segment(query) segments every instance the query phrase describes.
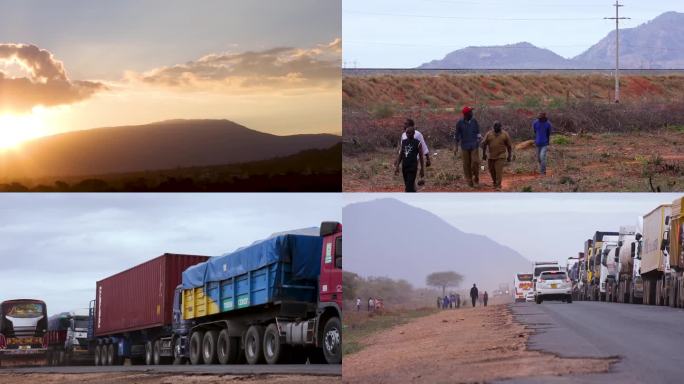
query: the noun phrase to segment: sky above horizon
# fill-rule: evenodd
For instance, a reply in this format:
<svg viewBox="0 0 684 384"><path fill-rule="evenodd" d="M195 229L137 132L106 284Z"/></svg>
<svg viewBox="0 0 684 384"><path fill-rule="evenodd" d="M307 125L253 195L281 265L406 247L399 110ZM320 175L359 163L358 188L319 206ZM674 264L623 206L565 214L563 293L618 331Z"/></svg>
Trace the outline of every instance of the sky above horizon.
<svg viewBox="0 0 684 384"><path fill-rule="evenodd" d="M593 236L595 231L618 231L621 226L637 226L639 217L649 212L661 204L670 204L677 198L682 197L681 193L498 193L427 193L423 194L347 193L344 197L344 205L384 198L393 198L415 207L423 209L436 215L463 232L483 235L503 245L509 246L531 261L557 260L564 266L568 257L575 257L582 249L585 240Z"/></svg>
<svg viewBox="0 0 684 384"><path fill-rule="evenodd" d="M429 61L442 58L449 52L470 46L482 46L503 45L526 41L542 48L546 48L566 58L574 57L587 49L604 37L616 27L614 21L602 19L615 15L614 1L562 0L419 0L378 0L371 2L360 0L345 0L342 6L343 26L343 62L345 67L372 68L412 68ZM621 0L620 14L632 19L621 21L620 28L636 27L668 11L684 12L684 2L677 0L654 0L647 2L632 0Z"/></svg>
<svg viewBox="0 0 684 384"><path fill-rule="evenodd" d="M68 131L110 126L142 124L169 119L228 119L257 130L280 135L303 133L341 133L341 42L341 1L291 0L286 3L278 0L205 0L198 2L183 0L52 1L30 0L0 0L0 150L29 138Z"/></svg>
<svg viewBox="0 0 684 384"><path fill-rule="evenodd" d="M215 256L230 252L277 232L319 226L322 221L341 221L341 194L300 194L294 193L276 194L101 194L4 194L0 202L0 269L3 283L0 287L0 301L17 298L33 298L45 300L50 314L87 307L90 300L94 298L95 282L165 253L179 253Z"/></svg>

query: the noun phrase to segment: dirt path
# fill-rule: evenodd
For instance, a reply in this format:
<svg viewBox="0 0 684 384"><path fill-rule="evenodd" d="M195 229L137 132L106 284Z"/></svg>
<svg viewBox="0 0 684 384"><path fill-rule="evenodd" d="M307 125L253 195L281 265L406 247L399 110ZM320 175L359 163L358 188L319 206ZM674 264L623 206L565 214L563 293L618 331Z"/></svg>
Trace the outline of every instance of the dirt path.
<svg viewBox="0 0 684 384"><path fill-rule="evenodd" d="M191 375L169 374L123 373L72 374L0 374L0 383L31 383L52 384L75 383L122 384L211 384L218 383L265 384L330 384L341 383L341 377L296 375L250 375L246 376L222 375Z"/></svg>
<svg viewBox="0 0 684 384"><path fill-rule="evenodd" d="M526 350L526 341L531 331L514 321L509 309L504 305L496 305L483 308L452 310L417 319L411 322L373 335L366 340L367 347L359 352L346 357L343 364L343 383L462 383L485 382L499 379L548 375L561 375L607 371L615 359L572 359L560 358L550 354Z"/></svg>

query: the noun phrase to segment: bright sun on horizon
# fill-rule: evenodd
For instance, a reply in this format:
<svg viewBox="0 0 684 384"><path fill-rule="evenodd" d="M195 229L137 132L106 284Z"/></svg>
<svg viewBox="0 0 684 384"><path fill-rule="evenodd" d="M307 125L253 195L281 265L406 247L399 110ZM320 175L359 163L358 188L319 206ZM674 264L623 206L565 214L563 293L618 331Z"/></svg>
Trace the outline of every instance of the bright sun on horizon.
<svg viewBox="0 0 684 384"><path fill-rule="evenodd" d="M26 114L22 114L0 113L0 151L6 151L20 148L22 143L27 141L47 134L48 130L41 116L41 112L35 109L32 113Z"/></svg>

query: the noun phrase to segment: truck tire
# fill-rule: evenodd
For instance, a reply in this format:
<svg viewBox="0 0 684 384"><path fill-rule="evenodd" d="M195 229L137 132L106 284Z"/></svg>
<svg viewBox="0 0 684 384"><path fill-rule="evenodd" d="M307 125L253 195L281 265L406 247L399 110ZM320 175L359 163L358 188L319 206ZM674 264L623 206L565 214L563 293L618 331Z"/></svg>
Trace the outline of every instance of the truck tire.
<svg viewBox="0 0 684 384"><path fill-rule="evenodd" d="M267 326L264 333L263 342L263 353L267 364L277 364L280 362L283 355L283 350L285 346L281 343L281 339L279 330L276 324L272 323Z"/></svg>
<svg viewBox="0 0 684 384"><path fill-rule="evenodd" d="M115 351L114 344L111 344L107 345L107 364L108 366L112 366L115 365Z"/></svg>
<svg viewBox="0 0 684 384"><path fill-rule="evenodd" d="M181 339L182 338L178 337L174 339L173 344L173 363L174 365L178 365L185 364L186 362L186 358L181 355L180 354L180 349Z"/></svg>
<svg viewBox="0 0 684 384"><path fill-rule="evenodd" d="M52 351L48 346L48 348L46 352L46 362L48 366L51 366L52 364Z"/></svg>
<svg viewBox="0 0 684 384"><path fill-rule="evenodd" d="M535 296L535 302L536 304L540 304L542 303L542 299L541 296Z"/></svg>
<svg viewBox="0 0 684 384"><path fill-rule="evenodd" d="M233 364L237 362L239 351L239 338L234 337L230 337L227 329L223 329L219 334L217 340L216 347L217 345L217 357L220 364Z"/></svg>
<svg viewBox="0 0 684 384"><path fill-rule="evenodd" d="M217 348L218 330L208 330L204 335L202 345L202 356L203 360L206 365L216 364L217 360Z"/></svg>
<svg viewBox="0 0 684 384"><path fill-rule="evenodd" d="M161 365L162 363L161 350L161 344L159 338L152 343L153 347L153 361L154 365Z"/></svg>
<svg viewBox="0 0 684 384"><path fill-rule="evenodd" d="M202 343L204 336L204 331L196 331L191 334L190 340L190 352L189 350L190 357L190 361L192 365L197 365L202 363Z"/></svg>
<svg viewBox="0 0 684 384"><path fill-rule="evenodd" d="M252 365L257 364L263 362L263 350L262 352L263 343L264 327L259 325L253 325L248 328L245 337L245 356L248 363Z"/></svg>
<svg viewBox="0 0 684 384"><path fill-rule="evenodd" d="M145 364L148 365L153 365L154 363L153 349L153 345L151 341L147 341L145 344Z"/></svg>
<svg viewBox="0 0 684 384"><path fill-rule="evenodd" d="M330 364L339 364L342 362L341 337L341 325L340 320L336 317L331 317L326 323L323 330L323 340L322 346L326 361Z"/></svg>
<svg viewBox="0 0 684 384"><path fill-rule="evenodd" d="M57 354L57 365L61 366L65 365L65 351L62 349L60 349Z"/></svg>
<svg viewBox="0 0 684 384"><path fill-rule="evenodd" d="M567 303L572 303L573 301L571 294L570 296L569 294L566 300Z"/></svg>

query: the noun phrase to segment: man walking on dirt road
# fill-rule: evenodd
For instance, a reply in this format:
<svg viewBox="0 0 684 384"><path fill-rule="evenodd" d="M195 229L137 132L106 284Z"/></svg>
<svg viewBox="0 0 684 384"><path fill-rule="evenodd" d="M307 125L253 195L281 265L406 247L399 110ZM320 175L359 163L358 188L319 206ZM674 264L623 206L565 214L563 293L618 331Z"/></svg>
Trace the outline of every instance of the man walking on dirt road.
<svg viewBox="0 0 684 384"><path fill-rule="evenodd" d="M402 141L408 138L406 132L409 127L414 127L415 132L413 137L420 142L422 147L422 155L425 156L425 163L426 167L430 167L431 163L429 155L429 149L421 132L415 129L415 123L413 119L407 118L404 123L403 127L403 131L399 145L400 148Z"/></svg>
<svg viewBox="0 0 684 384"><path fill-rule="evenodd" d="M484 292L483 301L485 307L486 307L488 302L488 295L487 291Z"/></svg>
<svg viewBox="0 0 684 384"><path fill-rule="evenodd" d="M462 158L464 174L466 181L470 187L479 187L479 144L481 137L478 121L473 116L473 108L467 106L462 109L463 117L456 123L455 140L455 145L454 154L457 154L459 143L462 150Z"/></svg>
<svg viewBox="0 0 684 384"><path fill-rule="evenodd" d="M538 161L540 166L540 174L545 175L546 173L546 168L547 152L550 141L550 138L552 127L548 120L545 112L540 112L537 119L533 123L533 129L535 133L535 143L537 150Z"/></svg>
<svg viewBox="0 0 684 384"><path fill-rule="evenodd" d="M470 294L472 303L472 307L475 307L477 299L478 299L478 290L475 283L473 286L470 291Z"/></svg>
<svg viewBox="0 0 684 384"><path fill-rule="evenodd" d="M502 130L502 124L498 121L494 121L493 130L489 131L485 136L482 144L483 152L482 161L488 161L488 167L493 183L493 187L497 190L501 190L503 173L504 159L508 162L511 162L512 156L512 146L510 137L507 132ZM489 147L489 156L486 152Z"/></svg>
<svg viewBox="0 0 684 384"><path fill-rule="evenodd" d="M356 303L356 307L358 313L360 310L361 303L361 299L358 297L357 296Z"/></svg>
<svg viewBox="0 0 684 384"><path fill-rule="evenodd" d="M416 178L418 171L418 163L420 166L420 177L424 177L424 168L422 152L422 146L419 140L414 138L415 130L414 126L409 126L406 131L407 139L402 140L402 141L398 157L395 163L395 174L399 174L399 165L402 164L402 172L405 185L405 192L416 192Z"/></svg>

